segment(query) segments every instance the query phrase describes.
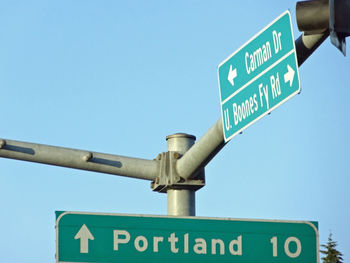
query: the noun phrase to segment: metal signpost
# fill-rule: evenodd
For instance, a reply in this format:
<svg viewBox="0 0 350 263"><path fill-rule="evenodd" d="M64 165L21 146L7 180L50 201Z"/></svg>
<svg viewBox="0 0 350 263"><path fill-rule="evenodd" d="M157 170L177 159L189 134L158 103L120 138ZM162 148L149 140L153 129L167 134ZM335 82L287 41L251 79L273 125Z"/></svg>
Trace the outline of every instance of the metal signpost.
<svg viewBox="0 0 350 263"><path fill-rule="evenodd" d="M268 263L275 262L318 263L318 237L317 222L295 221L230 219L190 217L178 217L110 214L70 212L56 212L57 262L61 263L70 262L126 262L130 263L137 262L182 262L186 263L207 262L231 262L248 263L253 262Z"/></svg>
<svg viewBox="0 0 350 263"><path fill-rule="evenodd" d="M245 129L253 123L274 109L293 96L300 92L300 85L297 60L291 21L290 11L286 11L229 57L219 65L218 72L222 117L225 140L226 142Z"/></svg>

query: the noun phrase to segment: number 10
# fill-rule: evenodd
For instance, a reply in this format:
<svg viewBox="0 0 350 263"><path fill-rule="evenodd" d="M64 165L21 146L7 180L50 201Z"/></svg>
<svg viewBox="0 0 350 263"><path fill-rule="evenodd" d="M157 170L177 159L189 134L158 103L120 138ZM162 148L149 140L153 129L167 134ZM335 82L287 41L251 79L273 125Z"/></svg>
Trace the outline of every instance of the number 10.
<svg viewBox="0 0 350 263"><path fill-rule="evenodd" d="M284 250L287 256L291 258L295 258L299 256L301 254L302 248L301 243L299 239L295 237L288 237L285 242L284 245ZM271 238L270 241L272 244L272 251L273 257L277 257L278 256L277 249L277 237L275 236ZM292 241L293 242L295 243L297 248L295 252L291 252L289 249L289 245Z"/></svg>

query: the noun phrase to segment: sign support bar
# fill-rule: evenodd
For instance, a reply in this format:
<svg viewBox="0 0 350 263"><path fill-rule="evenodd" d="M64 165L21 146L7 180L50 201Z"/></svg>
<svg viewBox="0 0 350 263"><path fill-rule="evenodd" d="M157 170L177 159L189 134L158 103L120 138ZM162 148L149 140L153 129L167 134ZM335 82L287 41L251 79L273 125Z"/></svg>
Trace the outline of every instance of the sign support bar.
<svg viewBox="0 0 350 263"><path fill-rule="evenodd" d="M316 34L308 35L302 34L295 42L297 53L298 66L300 67L309 56L327 39L329 35L329 31L320 34Z"/></svg>
<svg viewBox="0 0 350 263"><path fill-rule="evenodd" d="M107 154L81 150L32 143L10 140L0 139L0 157L1 157L39 163L77 169L78 169L130 177L146 180L154 180L158 170L158 165L157 161Z"/></svg>

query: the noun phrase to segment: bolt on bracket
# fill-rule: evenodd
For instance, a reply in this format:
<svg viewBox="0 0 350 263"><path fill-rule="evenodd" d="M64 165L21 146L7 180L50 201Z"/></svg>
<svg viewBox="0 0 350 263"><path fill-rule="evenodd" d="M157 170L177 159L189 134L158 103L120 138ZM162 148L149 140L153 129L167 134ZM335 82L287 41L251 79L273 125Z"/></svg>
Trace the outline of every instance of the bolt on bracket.
<svg viewBox="0 0 350 263"><path fill-rule="evenodd" d="M158 163L158 174L155 180L151 184L152 190L158 192L162 193L166 193L170 189L187 189L195 191L205 186L205 175L204 168L199 172L192 178L186 180L177 173L176 168L176 164L177 160L181 158L181 154L173 151L165 152L158 155L156 160Z"/></svg>

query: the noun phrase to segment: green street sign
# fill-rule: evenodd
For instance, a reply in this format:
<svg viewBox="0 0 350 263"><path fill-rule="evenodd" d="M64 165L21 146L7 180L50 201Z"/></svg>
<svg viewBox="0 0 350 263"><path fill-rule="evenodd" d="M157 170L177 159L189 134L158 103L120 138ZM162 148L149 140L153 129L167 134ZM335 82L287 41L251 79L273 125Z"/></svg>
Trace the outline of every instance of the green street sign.
<svg viewBox="0 0 350 263"><path fill-rule="evenodd" d="M56 262L64 263L71 262L121 262L125 263L142 262L171 262L194 263L198 262L263 263L318 263L318 222L299 221L228 219L192 217L172 217L166 216L132 215L72 212L56 212L56 229L57 241Z"/></svg>
<svg viewBox="0 0 350 263"><path fill-rule="evenodd" d="M229 141L233 137L292 97L300 92L300 84L297 59L292 28L290 12L286 11L225 60L218 67L218 78L220 94L222 118L225 141Z"/></svg>

